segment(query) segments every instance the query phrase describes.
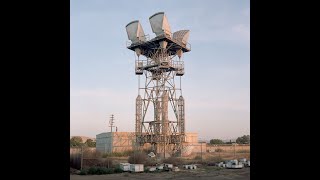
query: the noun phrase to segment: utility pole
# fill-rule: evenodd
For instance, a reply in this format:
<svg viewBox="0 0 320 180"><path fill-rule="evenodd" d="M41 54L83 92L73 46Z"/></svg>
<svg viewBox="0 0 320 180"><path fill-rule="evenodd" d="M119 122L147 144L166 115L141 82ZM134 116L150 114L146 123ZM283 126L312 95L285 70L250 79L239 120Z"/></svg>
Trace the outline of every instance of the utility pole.
<svg viewBox="0 0 320 180"><path fill-rule="evenodd" d="M116 126L113 126L114 122L114 117L113 113L110 117L109 123L109 127L111 127L111 134L113 132L112 129L112 128Z"/></svg>

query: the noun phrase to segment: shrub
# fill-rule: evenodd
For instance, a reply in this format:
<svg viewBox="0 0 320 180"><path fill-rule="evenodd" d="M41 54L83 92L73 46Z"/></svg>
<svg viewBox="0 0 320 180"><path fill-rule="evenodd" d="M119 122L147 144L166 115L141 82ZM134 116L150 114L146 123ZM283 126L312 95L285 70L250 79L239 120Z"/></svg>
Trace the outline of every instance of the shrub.
<svg viewBox="0 0 320 180"><path fill-rule="evenodd" d="M88 158L97 158L101 157L101 153L100 152L95 150L91 150L90 148L84 148L83 153L83 157Z"/></svg>
<svg viewBox="0 0 320 180"><path fill-rule="evenodd" d="M110 153L104 153L102 156L102 158L105 158L110 157Z"/></svg>
<svg viewBox="0 0 320 180"><path fill-rule="evenodd" d="M123 152L122 151L122 156L128 156L134 152L132 150L128 150Z"/></svg>
<svg viewBox="0 0 320 180"><path fill-rule="evenodd" d="M145 164L147 160L147 156L144 152L136 151L132 153L129 157L128 162L132 164Z"/></svg>
<svg viewBox="0 0 320 180"><path fill-rule="evenodd" d="M113 163L113 160L109 158L105 158L107 159L103 159L99 160L99 163L97 163L97 166L101 167L105 167L109 168L112 167Z"/></svg>
<svg viewBox="0 0 320 180"><path fill-rule="evenodd" d="M146 158L146 160L144 164L146 166L155 166L157 164L157 160L155 158L151 158L150 157Z"/></svg>
<svg viewBox="0 0 320 180"><path fill-rule="evenodd" d="M90 167L88 170L83 172L83 175L87 174L94 175L110 174L114 173L114 170L112 168L98 167Z"/></svg>
<svg viewBox="0 0 320 180"><path fill-rule="evenodd" d="M120 165L117 165L114 170L114 173L122 173L123 171L120 167Z"/></svg>
<svg viewBox="0 0 320 180"><path fill-rule="evenodd" d="M87 172L87 174L95 174L97 170L97 168L95 167L90 167Z"/></svg>
<svg viewBox="0 0 320 180"><path fill-rule="evenodd" d="M114 169L110 168L107 168L106 173L106 174L110 174L114 173Z"/></svg>
<svg viewBox="0 0 320 180"><path fill-rule="evenodd" d="M107 174L109 169L108 169L104 167L98 167L96 170L95 174L99 175L103 174Z"/></svg>
<svg viewBox="0 0 320 180"><path fill-rule="evenodd" d="M86 169L82 169L79 174L80 175L87 175L87 170Z"/></svg>
<svg viewBox="0 0 320 180"><path fill-rule="evenodd" d="M201 156L196 156L195 155L194 160L201 160L202 159Z"/></svg>

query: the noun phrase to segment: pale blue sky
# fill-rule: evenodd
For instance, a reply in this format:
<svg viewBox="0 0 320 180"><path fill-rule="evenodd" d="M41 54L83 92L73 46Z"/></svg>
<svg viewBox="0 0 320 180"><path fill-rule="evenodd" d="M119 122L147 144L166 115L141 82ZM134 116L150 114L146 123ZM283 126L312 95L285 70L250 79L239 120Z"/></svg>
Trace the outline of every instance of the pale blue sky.
<svg viewBox="0 0 320 180"><path fill-rule="evenodd" d="M97 134L107 131L107 123L111 114L115 114L115 123L119 131L134 131L135 115L135 99L137 95L137 77L134 72L134 53L126 48L127 34L124 26L134 20L139 20L143 27L145 34L153 35L148 18L155 13L161 11L165 12L173 32L182 29L190 29L190 35L189 42L192 48L191 52L184 54L185 68L186 73L182 78L183 95L186 103L186 131L191 132L198 132L201 139L219 138L224 139L234 138L250 133L250 9L249 0L177 0L173 1L157 0L139 0L135 1L125 0L110 1L102 0L71 0L70 25L70 54L71 65L70 73L71 77L70 92L70 134L93 137Z"/></svg>

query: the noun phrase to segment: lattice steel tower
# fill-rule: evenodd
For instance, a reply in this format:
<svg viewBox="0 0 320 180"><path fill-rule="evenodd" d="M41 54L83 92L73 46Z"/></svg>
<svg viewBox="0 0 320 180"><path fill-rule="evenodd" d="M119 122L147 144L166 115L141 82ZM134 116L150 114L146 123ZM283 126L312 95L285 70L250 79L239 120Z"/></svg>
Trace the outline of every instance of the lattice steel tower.
<svg viewBox="0 0 320 180"><path fill-rule="evenodd" d="M150 40L148 35L145 35L141 25L138 20L133 21L126 25L126 30L130 41L127 45L127 48L135 52L135 74L139 76L138 95L136 99L136 122L135 127L136 143L142 147L145 143L150 143L158 155L171 156L180 155L183 142L185 142L185 103L182 95L181 82L181 78L184 74L184 62L182 59L182 54L191 50L191 46L188 42L189 30L182 30L172 33L167 18L162 11L151 16L149 20L153 31L157 36ZM169 111L169 103L174 115L173 119L169 119L168 115ZM153 112L153 119L147 119L146 117L148 110ZM140 87L140 76L144 75L144 86ZM141 56L147 59L140 59ZM176 83L178 78L179 85Z"/></svg>

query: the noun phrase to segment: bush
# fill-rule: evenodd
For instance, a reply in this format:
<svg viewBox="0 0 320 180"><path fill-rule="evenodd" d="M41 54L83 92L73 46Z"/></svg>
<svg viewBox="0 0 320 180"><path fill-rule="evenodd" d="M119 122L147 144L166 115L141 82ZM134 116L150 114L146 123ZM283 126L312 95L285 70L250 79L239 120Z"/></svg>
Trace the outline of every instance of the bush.
<svg viewBox="0 0 320 180"><path fill-rule="evenodd" d="M114 173L114 170L112 168L98 167L91 167L86 171L84 171L82 175L90 174L91 175L99 175L106 174L110 174Z"/></svg>
<svg viewBox="0 0 320 180"><path fill-rule="evenodd" d="M112 167L113 163L113 160L109 158L102 159L102 158L100 159L84 159L83 162L83 167L106 167L108 168Z"/></svg>
<svg viewBox="0 0 320 180"><path fill-rule="evenodd" d="M141 150L147 154L151 153L149 152L155 152L151 149L153 148L149 148Z"/></svg>
<svg viewBox="0 0 320 180"><path fill-rule="evenodd" d="M144 152L136 151L132 153L129 157L128 162L132 164L145 164L147 160L147 156Z"/></svg>
<svg viewBox="0 0 320 180"><path fill-rule="evenodd" d="M97 165L103 167L108 167L108 168L112 167L113 163L113 160L109 158L105 158L107 159L102 160L101 159Z"/></svg>
<svg viewBox="0 0 320 180"><path fill-rule="evenodd" d="M87 174L95 174L97 170L97 168L95 167L90 167L87 172Z"/></svg>
<svg viewBox="0 0 320 180"><path fill-rule="evenodd" d="M150 157L146 158L146 160L144 164L146 166L155 166L157 164L157 160L155 158L151 158Z"/></svg>
<svg viewBox="0 0 320 180"><path fill-rule="evenodd" d="M79 174L80 175L87 175L87 170L86 169L82 169Z"/></svg>
<svg viewBox="0 0 320 180"><path fill-rule="evenodd" d="M124 171L119 167L121 166L117 165L114 170L114 173L122 173Z"/></svg>
<svg viewBox="0 0 320 180"><path fill-rule="evenodd" d="M196 156L195 155L194 160L201 160L202 159L201 156Z"/></svg>
<svg viewBox="0 0 320 180"><path fill-rule="evenodd" d="M88 158L99 158L101 157L101 153L100 152L95 150L91 150L91 148L84 148L83 153L83 157Z"/></svg>
<svg viewBox="0 0 320 180"><path fill-rule="evenodd" d="M99 175L103 174L107 174L109 171L110 170L104 167L98 167L96 170L95 174Z"/></svg>
<svg viewBox="0 0 320 180"><path fill-rule="evenodd" d="M122 151L122 156L128 156L134 152L132 150L128 150L123 152Z"/></svg>
<svg viewBox="0 0 320 180"><path fill-rule="evenodd" d="M106 174L110 174L114 173L114 169L110 168L107 168L106 173Z"/></svg>

